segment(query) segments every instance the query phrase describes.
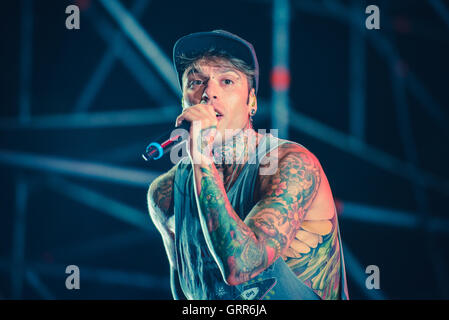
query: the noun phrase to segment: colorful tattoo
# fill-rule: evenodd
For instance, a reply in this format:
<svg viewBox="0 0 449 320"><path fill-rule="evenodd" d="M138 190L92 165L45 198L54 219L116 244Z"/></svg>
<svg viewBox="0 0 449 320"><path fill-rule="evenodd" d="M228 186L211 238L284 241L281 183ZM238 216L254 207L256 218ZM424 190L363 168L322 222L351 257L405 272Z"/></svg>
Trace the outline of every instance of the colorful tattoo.
<svg viewBox="0 0 449 320"><path fill-rule="evenodd" d="M203 156L208 157L212 157L212 150L214 139L217 129L216 125L201 129L199 134L197 138L197 143L196 147L198 152Z"/></svg>
<svg viewBox="0 0 449 320"><path fill-rule="evenodd" d="M284 253L283 258L287 264L298 277L302 281L311 288L323 299L339 299L340 273L340 245L338 240L337 217L335 212L333 218L328 220L305 221L301 224L301 228L297 233L289 248Z"/></svg>
<svg viewBox="0 0 449 320"><path fill-rule="evenodd" d="M152 207L162 211L164 216L168 216L173 214L173 212L170 212L170 207L172 206L173 202L172 196L173 192L173 185L175 170L177 166L174 167L164 174L156 178L151 184L149 191L149 195L148 199L149 203ZM165 218L161 220L165 220Z"/></svg>
<svg viewBox="0 0 449 320"><path fill-rule="evenodd" d="M250 212L244 222L239 218L231 206L224 190L223 184L214 165L204 166L195 172L200 175L200 187L198 191L201 209L207 230L210 237L208 246L214 252L220 266L230 284L238 284L249 280L264 270L280 256L282 251L294 237L307 210L314 198L320 183L320 170L317 161L308 153L301 149L290 146L283 146L279 148L291 148L281 160L276 174L270 177L269 187L261 199Z"/></svg>
<svg viewBox="0 0 449 320"><path fill-rule="evenodd" d="M155 226L161 234L171 267L176 269L176 257L174 245L175 228L174 221L173 198L173 186L174 176L177 166L174 167L164 174L156 178L151 184L147 194L148 208L150 216Z"/></svg>
<svg viewBox="0 0 449 320"><path fill-rule="evenodd" d="M225 141L216 141L213 150L214 162L217 166L217 169L223 168L227 165L235 165L244 164L248 158L248 156L255 151L257 142L257 134L253 129L247 128L248 129L231 130L227 129L225 132Z"/></svg>

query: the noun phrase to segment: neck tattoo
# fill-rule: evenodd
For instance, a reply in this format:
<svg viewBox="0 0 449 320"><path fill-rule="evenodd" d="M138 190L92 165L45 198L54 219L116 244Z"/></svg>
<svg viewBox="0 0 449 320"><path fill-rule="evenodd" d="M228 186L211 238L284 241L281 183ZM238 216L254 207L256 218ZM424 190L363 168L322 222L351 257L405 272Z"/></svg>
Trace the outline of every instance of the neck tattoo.
<svg viewBox="0 0 449 320"><path fill-rule="evenodd" d="M226 191L228 191L233 180L238 174L248 160L250 155L252 155L256 149L258 137L257 133L251 128L241 130L233 136L218 144L214 145L213 151L214 163L218 171L223 173L224 184L228 186Z"/></svg>

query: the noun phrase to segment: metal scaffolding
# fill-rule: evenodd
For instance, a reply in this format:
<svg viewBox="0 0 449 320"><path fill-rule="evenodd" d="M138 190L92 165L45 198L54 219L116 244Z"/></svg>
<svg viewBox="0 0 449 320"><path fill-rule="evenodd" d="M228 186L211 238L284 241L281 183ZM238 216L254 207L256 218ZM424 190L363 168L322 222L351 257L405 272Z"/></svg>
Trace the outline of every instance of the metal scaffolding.
<svg viewBox="0 0 449 320"><path fill-rule="evenodd" d="M417 149L413 137L407 97L407 93L416 98L424 112L428 114L449 138L446 115L442 107L411 69L405 75L397 71L402 60L393 41L378 33L365 31L360 25L365 19L359 1L353 1L349 7L337 0L310 1L274 0L270 1L252 1L260 5L272 5L272 74L281 70L289 75L289 44L291 40L290 20L295 11L336 20L347 24L349 36L349 133L339 131L296 110L294 102L289 99L289 85L279 88L273 82L271 101L259 99L260 110L258 117L265 120L271 119L273 128L279 128L280 138L288 138L289 129L297 130L392 175L398 176L412 183L418 213L378 207L344 200L341 218L363 223L378 224L407 229L419 229L426 220L425 231L431 247L433 242L431 233L449 233L449 221L432 217L426 194L428 189L449 196L449 181L420 168ZM33 38L32 0L22 0L20 65L19 114L17 118L0 118L0 130L19 131L23 130L78 129L88 130L93 128L114 127L129 128L145 124L171 124L179 111L178 101L179 91L177 78L171 60L139 22L150 1L135 0L129 10L119 0L100 0L98 6L91 5L86 13L93 29L106 44L106 49L75 103L71 114L32 116L31 86ZM83 242L70 248L55 248L54 256L94 256L97 249L107 253L113 247L127 246L157 238L157 233L146 213L107 195L69 180L74 177L88 180L103 181L144 190L160 172L57 156L0 149L0 166L14 168L17 173L15 184L15 206L12 251L11 257L0 257L0 270L10 274L12 299L24 298L23 287L25 282L43 299L56 299L53 289L45 283L42 276L55 277L63 266L27 260L25 247L28 199L33 189L29 187L27 171L45 172L49 178L39 181L48 191L56 193L134 228L136 232L108 236L89 242ZM404 161L368 144L366 140L366 46L371 46L384 61L390 71L401 142L406 156ZM117 61L121 62L141 87L147 96L157 102L158 106L148 110L131 110L100 112L89 111L97 94ZM169 291L169 277L83 266L83 276L89 281ZM350 249L351 243L344 242L347 274L369 299L387 299L387 293L381 290L365 290L365 270ZM437 252L430 250L429 255L437 282L441 284L440 294L445 297L449 296L447 288L448 278ZM428 0L429 4L449 28L449 13L442 1ZM128 157L118 150L103 150L119 161ZM112 18L114 24L98 14L101 10ZM140 145L126 146L137 151ZM159 79L163 80L167 86L161 85Z"/></svg>

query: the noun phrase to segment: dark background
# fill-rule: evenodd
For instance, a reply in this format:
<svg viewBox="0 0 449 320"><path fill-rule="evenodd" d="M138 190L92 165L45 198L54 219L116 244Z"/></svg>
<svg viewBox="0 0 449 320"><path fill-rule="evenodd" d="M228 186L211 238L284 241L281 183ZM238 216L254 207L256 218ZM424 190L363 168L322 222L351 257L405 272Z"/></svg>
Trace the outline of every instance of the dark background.
<svg viewBox="0 0 449 320"><path fill-rule="evenodd" d="M173 123L180 98L99 1L22 1L4 2L1 12L0 178L1 184L0 299L171 299L168 278L168 261L160 238L146 213L146 191L152 177L169 169L171 161L144 162L140 155L150 137ZM291 120L288 138L304 145L320 159L336 198L345 253L350 298L355 299L449 299L449 253L447 249L449 226L447 203L449 199L448 141L449 1L311 1L291 0L290 5L290 31L289 52L291 83L289 93L291 111L303 121ZM173 44L180 37L192 32L221 29L235 33L254 44L260 64L259 111L255 118L256 128L270 128L272 89L270 76L273 65L273 5L271 1L240 0L218 1L120 1L127 10L141 4L138 22L170 61ZM81 290L66 290L65 285L65 267L72 264L79 266L81 274ZM369 3L379 5L381 30L365 30L365 8ZM81 8L81 29L67 30L65 7L74 3ZM380 290L367 290L365 268L374 264L380 269ZM362 117L356 117L351 106L356 93L361 93ZM130 178L130 170L117 178L107 176L117 168L131 170L140 178ZM92 89L89 103L79 103L87 89ZM352 48L359 43L365 54L352 54ZM173 107L166 113L147 114L162 107ZM110 41L122 42L114 55ZM362 19L350 20L349 12L356 12ZM101 175L97 169L88 170L90 165L101 165ZM357 132L352 125L361 123L363 129ZM96 73L103 63L103 78Z"/></svg>

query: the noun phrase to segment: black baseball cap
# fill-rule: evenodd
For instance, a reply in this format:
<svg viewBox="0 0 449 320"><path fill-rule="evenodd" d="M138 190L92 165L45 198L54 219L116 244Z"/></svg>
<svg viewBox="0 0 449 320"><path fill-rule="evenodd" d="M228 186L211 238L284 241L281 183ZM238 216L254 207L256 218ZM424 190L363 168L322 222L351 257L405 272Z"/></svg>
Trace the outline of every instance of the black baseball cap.
<svg viewBox="0 0 449 320"><path fill-rule="evenodd" d="M255 90L257 95L259 79L259 67L258 62L254 48L251 43L227 31L221 30L215 30L208 32L199 32L190 34L182 37L176 41L173 50L173 60L176 71L178 75L178 82L182 92L182 76L185 70L183 66L180 63L179 57L183 54L189 57L194 57L200 55L212 48L225 51L234 57L242 60L255 70L254 80Z"/></svg>

